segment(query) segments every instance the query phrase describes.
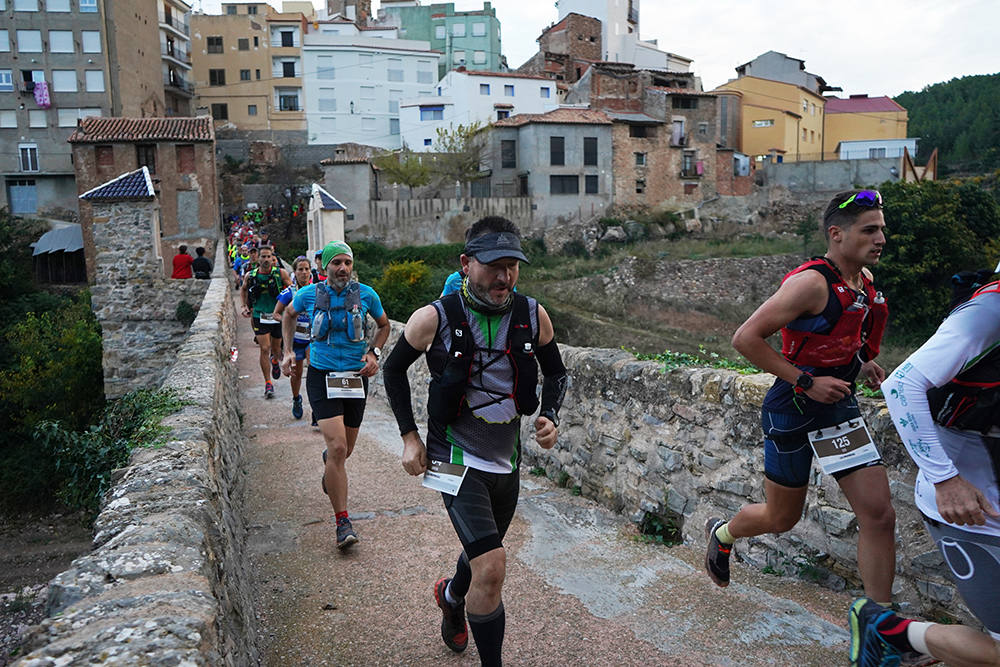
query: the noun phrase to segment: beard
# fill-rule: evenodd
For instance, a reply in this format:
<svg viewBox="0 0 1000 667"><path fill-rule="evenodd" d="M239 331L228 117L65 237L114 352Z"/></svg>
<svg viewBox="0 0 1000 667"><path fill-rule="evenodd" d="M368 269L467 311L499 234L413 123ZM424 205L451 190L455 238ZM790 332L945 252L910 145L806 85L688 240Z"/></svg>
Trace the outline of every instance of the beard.
<svg viewBox="0 0 1000 667"><path fill-rule="evenodd" d="M334 289L338 292L342 291L346 287L350 281L350 276L339 278L332 275L328 277L328 284Z"/></svg>

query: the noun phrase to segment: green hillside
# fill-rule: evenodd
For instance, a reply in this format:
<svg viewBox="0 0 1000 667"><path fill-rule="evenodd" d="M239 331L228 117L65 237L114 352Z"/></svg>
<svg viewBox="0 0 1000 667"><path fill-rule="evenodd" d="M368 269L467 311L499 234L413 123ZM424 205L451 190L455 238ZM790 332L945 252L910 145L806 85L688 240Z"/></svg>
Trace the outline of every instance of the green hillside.
<svg viewBox="0 0 1000 667"><path fill-rule="evenodd" d="M988 75L967 76L928 86L918 92L906 91L893 99L908 110L908 136L921 138L918 145L918 161L923 163L936 147L944 172L956 171L981 172L1000 168L1000 104L1000 73Z"/></svg>

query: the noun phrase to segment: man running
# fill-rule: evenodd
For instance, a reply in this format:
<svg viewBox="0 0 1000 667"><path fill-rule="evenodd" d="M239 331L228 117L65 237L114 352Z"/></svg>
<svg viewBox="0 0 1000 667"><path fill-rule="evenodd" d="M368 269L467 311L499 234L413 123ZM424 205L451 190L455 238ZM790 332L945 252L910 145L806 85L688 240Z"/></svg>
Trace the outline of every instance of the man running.
<svg viewBox="0 0 1000 667"><path fill-rule="evenodd" d="M243 317L251 317L252 326L259 349L260 366L265 382L264 396L268 399L274 398L274 389L272 380L281 377L278 363L281 353L281 344L282 334L281 323L273 318L277 296L291 281L287 271L274 266L275 259L272 247L266 246L259 249L258 256L259 265L248 273L241 289L242 311Z"/></svg>
<svg viewBox="0 0 1000 667"><path fill-rule="evenodd" d="M514 292L520 261L527 261L520 244L520 231L509 219L486 216L471 227L461 260L466 277L461 289L413 312L386 363L384 377L386 392L404 443L402 466L411 475L425 474L425 486L449 472L453 484L449 490L437 485L463 548L453 577L439 579L434 587L435 601L442 612L441 635L447 647L461 653L468 645L465 609L483 665L500 665L506 618L501 596L506 567L503 539L516 509L519 487L521 416L532 414L540 405L536 394L538 366L544 375L539 416L534 420L535 440L544 450L553 447L557 438L558 415L568 379L547 313L535 300ZM421 440L413 415L406 369L424 353L433 378L429 388L427 445Z"/></svg>
<svg viewBox="0 0 1000 667"><path fill-rule="evenodd" d="M915 486L915 501L967 607L986 628L988 635L964 626L917 622L902 618L865 597L853 603L849 616L852 634L851 665L890 664L912 651L946 661L948 665L1000 665L1000 497L1000 281L980 288L971 299L955 308L926 343L906 359L882 384L882 391L900 438L919 469Z"/></svg>
<svg viewBox="0 0 1000 667"><path fill-rule="evenodd" d="M895 569L894 514L886 472L874 444L870 442L857 405L854 382L859 373L877 386L886 374L875 361L888 312L882 294L875 291L868 267L877 264L886 239L881 195L875 190L842 192L831 199L823 218L828 247L826 255L810 260L786 275L778 291L762 304L734 334L732 345L754 365L778 376L763 402L762 421L764 436L765 503L745 505L729 522L712 518L705 529L708 545L705 565L712 580L721 587L729 584L729 555L735 539L791 530L802 517L815 446L822 469L835 477L857 517L859 530L857 558L860 575L867 595L888 604ZM834 435L851 434L851 456L826 456L842 442L831 441ZM781 330L782 354L773 350L765 339Z"/></svg>
<svg viewBox="0 0 1000 667"><path fill-rule="evenodd" d="M335 241L323 248L322 259L327 277L326 281L301 287L284 311L282 325L285 337L285 353L282 365L284 374L290 377L295 359L293 340L299 313L307 313L311 324L310 365L306 380L307 395L327 448L322 454L325 464L322 486L334 509L337 527L337 547L343 551L358 541L347 510L348 484L346 461L353 451L365 410L368 381L378 370L382 347L389 336L390 324L377 293L370 287L353 280L353 251L344 241ZM370 348L366 339L364 322L369 314L375 320L377 327Z"/></svg>
<svg viewBox="0 0 1000 667"><path fill-rule="evenodd" d="M304 362L308 357L308 350L311 333L311 324L308 312L300 312L297 317L293 340L293 350L295 354L295 359L290 377L290 386L292 393L292 414L295 419L300 419L303 415L303 404L300 392L303 366ZM293 282L278 295L275 311L275 319L281 321L283 317L283 311L292 300L298 290L312 283L312 277L309 259L304 256L297 256L293 262Z"/></svg>

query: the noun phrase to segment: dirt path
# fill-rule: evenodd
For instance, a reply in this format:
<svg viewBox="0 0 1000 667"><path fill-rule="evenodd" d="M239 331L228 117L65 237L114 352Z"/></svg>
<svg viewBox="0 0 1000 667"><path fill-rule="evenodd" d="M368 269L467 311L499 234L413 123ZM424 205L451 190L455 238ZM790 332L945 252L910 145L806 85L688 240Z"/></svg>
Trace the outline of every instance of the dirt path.
<svg viewBox="0 0 1000 667"><path fill-rule="evenodd" d="M264 662L268 665L479 665L474 644L462 655L454 655L439 639L440 613L433 604L432 583L451 572L460 546L438 496L404 473L398 461L401 449L395 423L379 398L370 402L357 447L347 466L351 484L349 508L361 541L348 555L337 553L331 506L320 488L322 436L304 420L293 420L288 380L277 381L275 400L263 400L263 384L247 321L241 321L239 362L249 460L249 515L252 526L251 555L258 584ZM631 522L542 478L524 474L518 513L507 537L508 570L504 593L507 620L504 660L511 665L827 665L846 662L848 595L734 565L732 586L722 591L701 572L702 544L667 548L638 541Z"/></svg>

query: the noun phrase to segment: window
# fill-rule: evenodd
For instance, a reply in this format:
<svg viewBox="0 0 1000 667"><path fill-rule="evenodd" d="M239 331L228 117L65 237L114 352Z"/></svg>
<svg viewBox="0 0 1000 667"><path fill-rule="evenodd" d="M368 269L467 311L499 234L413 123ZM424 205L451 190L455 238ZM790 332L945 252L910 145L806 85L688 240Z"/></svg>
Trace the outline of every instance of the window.
<svg viewBox="0 0 1000 667"><path fill-rule="evenodd" d="M504 96L509 97L513 97L515 94L515 90L514 85L510 84L504 84Z"/></svg>
<svg viewBox="0 0 1000 667"><path fill-rule="evenodd" d="M550 87L546 86L540 86L540 98L551 98L551 92Z"/></svg>
<svg viewBox="0 0 1000 667"><path fill-rule="evenodd" d="M254 48L258 48L259 46L259 36L254 36L253 39L253 44Z"/></svg>
<svg viewBox="0 0 1000 667"><path fill-rule="evenodd" d="M423 145L426 146L431 146L432 144L432 140L428 138L425 138L423 141Z"/></svg>
<svg viewBox="0 0 1000 667"><path fill-rule="evenodd" d="M57 121L58 127L72 127L76 126L80 110L77 108L59 108L57 111Z"/></svg>
<svg viewBox="0 0 1000 667"><path fill-rule="evenodd" d="M282 78L292 78L296 76L296 61L282 61L281 68Z"/></svg>
<svg viewBox="0 0 1000 667"><path fill-rule="evenodd" d="M239 72L239 76L241 81L251 81L251 73L249 69L241 69Z"/></svg>
<svg viewBox="0 0 1000 667"><path fill-rule="evenodd" d="M249 38L238 38L237 42L239 51L249 51Z"/></svg>
<svg viewBox="0 0 1000 667"><path fill-rule="evenodd" d="M598 194L599 190L598 186L599 184L599 179L598 175L585 175L585 194Z"/></svg>
<svg viewBox="0 0 1000 667"><path fill-rule="evenodd" d="M35 172L39 171L37 144L19 144L18 148L19 150L20 170L24 172Z"/></svg>
<svg viewBox="0 0 1000 667"><path fill-rule="evenodd" d="M147 166L151 174L156 174L156 148L155 144L136 144L136 151L137 167Z"/></svg>
<svg viewBox="0 0 1000 667"><path fill-rule="evenodd" d="M295 47L295 31L280 31L280 47Z"/></svg>
<svg viewBox="0 0 1000 667"><path fill-rule="evenodd" d="M435 38L443 40L446 36L446 29L444 25L436 25L435 28Z"/></svg>
<svg viewBox="0 0 1000 667"><path fill-rule="evenodd" d="M2 29L0 32L0 52L10 52L10 46L9 33L7 29Z"/></svg>
<svg viewBox="0 0 1000 667"><path fill-rule="evenodd" d="M256 80L260 80L261 76L260 71L260 69L255 69L255 78Z"/></svg>
<svg viewBox="0 0 1000 667"><path fill-rule="evenodd" d="M635 182L635 191L638 195L644 193L646 186L646 181L643 179L637 179Z"/></svg>
<svg viewBox="0 0 1000 667"><path fill-rule="evenodd" d="M80 108L80 118L95 117L102 117L102 110L99 108Z"/></svg>
<svg viewBox="0 0 1000 667"><path fill-rule="evenodd" d="M375 91L375 86L360 86L360 107L359 111L364 112L369 112L374 111Z"/></svg>
<svg viewBox="0 0 1000 667"><path fill-rule="evenodd" d="M377 122L376 118L372 117L362 117L362 131L367 132L372 132L376 131Z"/></svg>
<svg viewBox="0 0 1000 667"><path fill-rule="evenodd" d="M292 89L276 89L278 108L281 111L299 111L300 109L298 90Z"/></svg>
<svg viewBox="0 0 1000 667"><path fill-rule="evenodd" d="M373 68L373 54L365 54L363 53L358 55L359 61L359 65L363 68Z"/></svg>
<svg viewBox="0 0 1000 667"><path fill-rule="evenodd" d="M434 73L431 71L426 71L418 70L417 75L417 82L425 84L434 82Z"/></svg>
<svg viewBox="0 0 1000 667"><path fill-rule="evenodd" d="M803 113L807 113L809 104L808 100L803 99L802 102L802 107Z"/></svg>
<svg viewBox="0 0 1000 667"><path fill-rule="evenodd" d="M193 144L179 144L175 146L177 172L186 174L195 173L196 169L195 164L195 152Z"/></svg>
<svg viewBox="0 0 1000 667"><path fill-rule="evenodd" d="M14 0L13 7L15 11L38 11L38 0Z"/></svg>
<svg viewBox="0 0 1000 667"><path fill-rule="evenodd" d="M756 120L752 121L752 127L756 128L763 127L774 127L774 119L766 119L764 120Z"/></svg>
<svg viewBox="0 0 1000 667"><path fill-rule="evenodd" d="M486 96L490 95L490 85L488 84L481 84L480 83L479 88L480 95L486 95Z"/></svg>
<svg viewBox="0 0 1000 667"><path fill-rule="evenodd" d="M49 51L52 53L74 53L73 31L69 30L49 30Z"/></svg>
<svg viewBox="0 0 1000 667"><path fill-rule="evenodd" d="M487 63L486 52L481 50L477 50L473 52L473 63L478 64L484 64Z"/></svg>
<svg viewBox="0 0 1000 667"><path fill-rule="evenodd" d="M227 12L227 15L236 15L237 13L237 7L234 5L230 5L226 7Z"/></svg>
<svg viewBox="0 0 1000 667"><path fill-rule="evenodd" d="M885 158L886 156L886 147L880 148L869 148L869 159Z"/></svg>
<svg viewBox="0 0 1000 667"><path fill-rule="evenodd" d="M563 194L579 194L579 179L577 175L550 175L550 194L554 195Z"/></svg>
<svg viewBox="0 0 1000 667"><path fill-rule="evenodd" d="M459 64L465 64L466 60L465 50L455 50L453 53L453 59L454 63Z"/></svg>
<svg viewBox="0 0 1000 667"><path fill-rule="evenodd" d="M635 138L645 138L649 136L649 134L647 131L648 127L641 125L629 125L629 136Z"/></svg>
<svg viewBox="0 0 1000 667"><path fill-rule="evenodd" d="M472 24L472 36L486 36L486 24L482 22L477 22Z"/></svg>
<svg viewBox="0 0 1000 667"><path fill-rule="evenodd" d="M698 125L698 136L706 137L708 133L708 122L700 122Z"/></svg>
<svg viewBox="0 0 1000 667"><path fill-rule="evenodd" d="M44 128L48 126L47 115L47 110L29 110L28 114L29 120L29 128Z"/></svg>
<svg viewBox="0 0 1000 667"><path fill-rule="evenodd" d="M400 82L404 81L404 74L402 60L397 58L389 58L387 68L387 77L388 81L396 82Z"/></svg>
<svg viewBox="0 0 1000 667"><path fill-rule="evenodd" d="M317 59L317 79L324 80L331 80L335 78L335 70L333 64L333 56L319 56Z"/></svg>
<svg viewBox="0 0 1000 667"><path fill-rule="evenodd" d="M78 88L78 83L75 70L52 70L52 90L55 92L77 92Z"/></svg>
<svg viewBox="0 0 1000 667"><path fill-rule="evenodd" d="M443 120L443 106L420 106L420 120L424 121Z"/></svg>
<svg viewBox="0 0 1000 667"><path fill-rule="evenodd" d="M247 13L250 15L255 15L258 13L258 9L256 6L252 5L248 5L247 8Z"/></svg>
<svg viewBox="0 0 1000 667"><path fill-rule="evenodd" d="M206 38L207 46L207 53L212 54L220 54L224 52L223 41L223 36L209 36Z"/></svg>
<svg viewBox="0 0 1000 667"><path fill-rule="evenodd" d="M550 139L550 164L554 166L560 166L565 165L565 154L564 150L565 146L565 139L561 136L552 136Z"/></svg>
<svg viewBox="0 0 1000 667"><path fill-rule="evenodd" d="M596 137L585 137L583 140L583 148L584 160L583 162L585 166L596 166L598 163L597 149L598 151L598 141Z"/></svg>
<svg viewBox="0 0 1000 667"><path fill-rule="evenodd" d="M803 142L807 141L808 137L808 132L804 127L802 130L802 140Z"/></svg>
<svg viewBox="0 0 1000 667"><path fill-rule="evenodd" d="M17 115L15 110L0 110L0 128L17 128Z"/></svg>
<svg viewBox="0 0 1000 667"><path fill-rule="evenodd" d="M501 160L501 168L517 168L516 153L516 140L501 140L500 144Z"/></svg>
<svg viewBox="0 0 1000 667"><path fill-rule="evenodd" d="M510 114L510 109L498 109L496 112L497 120L501 120L504 119L509 118Z"/></svg>
<svg viewBox="0 0 1000 667"><path fill-rule="evenodd" d="M4 70L0 70L0 92L8 92L13 91L12 71L8 69Z"/></svg>
<svg viewBox="0 0 1000 667"><path fill-rule="evenodd" d="M228 120L228 105L224 103L220 104L211 104L211 114L214 120Z"/></svg>
<svg viewBox="0 0 1000 667"><path fill-rule="evenodd" d="M114 166L114 150L112 145L95 145L95 158L97 166Z"/></svg>
<svg viewBox="0 0 1000 667"><path fill-rule="evenodd" d="M26 53L38 53L42 52L41 30L16 30L17 47L19 52Z"/></svg>
<svg viewBox="0 0 1000 667"><path fill-rule="evenodd" d="M67 12L71 11L70 0L47 0L45 4L46 10L49 12Z"/></svg>
<svg viewBox="0 0 1000 667"><path fill-rule="evenodd" d="M635 166L646 166L646 153L642 152L635 152L634 154L635 162Z"/></svg>
<svg viewBox="0 0 1000 667"><path fill-rule="evenodd" d="M810 141L811 143L815 143L816 138L815 137L815 132L814 130L810 130Z"/></svg>
<svg viewBox="0 0 1000 667"><path fill-rule="evenodd" d="M684 150L682 158L682 175L687 176L693 176L695 173L695 165L696 153L693 151Z"/></svg>
<svg viewBox="0 0 1000 667"><path fill-rule="evenodd" d="M400 131L399 118L389 118L389 135L399 135Z"/></svg>
<svg viewBox="0 0 1000 667"><path fill-rule="evenodd" d="M466 25L463 23L454 23L452 26L452 37L464 37L466 33Z"/></svg>
<svg viewBox="0 0 1000 667"><path fill-rule="evenodd" d="M399 110L399 101L403 95L403 91L398 89L389 89L388 106L388 112L398 114Z"/></svg>
<svg viewBox="0 0 1000 667"><path fill-rule="evenodd" d="M682 97L672 96L672 108L677 109L698 109L698 99L691 97Z"/></svg>
<svg viewBox="0 0 1000 667"><path fill-rule="evenodd" d="M811 103L810 108L810 114L814 116L816 115L816 105L813 103Z"/></svg>
<svg viewBox="0 0 1000 667"><path fill-rule="evenodd" d="M325 112L333 112L337 111L337 101L335 95L335 90L331 88L324 89L320 89L320 95L317 99L318 110Z"/></svg>
<svg viewBox="0 0 1000 667"><path fill-rule="evenodd" d="M101 53L101 42L100 31L81 30L82 53Z"/></svg>
<svg viewBox="0 0 1000 667"><path fill-rule="evenodd" d="M247 106L247 115L250 116L256 116L258 112L257 111L257 105L253 104Z"/></svg>
<svg viewBox="0 0 1000 667"><path fill-rule="evenodd" d="M225 75L225 69L209 69L209 86L222 86L226 84Z"/></svg>

